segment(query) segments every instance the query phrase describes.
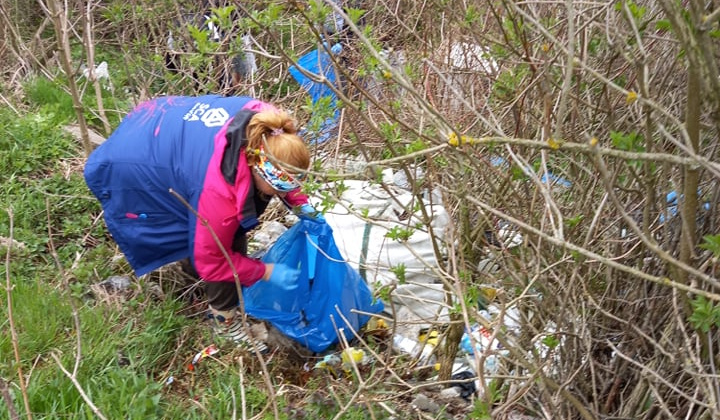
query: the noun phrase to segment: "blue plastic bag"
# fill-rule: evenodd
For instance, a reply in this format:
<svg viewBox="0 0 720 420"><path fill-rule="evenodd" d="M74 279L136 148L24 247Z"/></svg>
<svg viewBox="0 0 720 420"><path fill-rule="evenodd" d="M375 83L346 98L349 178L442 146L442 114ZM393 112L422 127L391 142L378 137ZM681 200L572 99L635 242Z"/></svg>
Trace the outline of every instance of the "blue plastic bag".
<svg viewBox="0 0 720 420"><path fill-rule="evenodd" d="M337 328L348 329L348 325L357 331L368 322L369 316L351 312L355 309L367 313L378 313L383 310L383 303L375 300L369 288L357 271L344 261L334 241L331 228L327 223L308 220L301 220L280 237L262 258L265 263L282 263L301 270L298 288L289 293L276 287L268 282L261 281L243 290L243 295L246 313L256 318L268 321L281 332L315 352L321 352L338 342Z"/></svg>
<svg viewBox="0 0 720 420"><path fill-rule="evenodd" d="M291 75L310 96L313 104L317 103L322 98L329 97L334 112L332 117L324 121L317 135L313 137L315 142L318 144L322 143L329 139L338 123L340 111L337 107L337 97L334 91L326 84L317 82L303 74L300 68L311 73L324 76L328 84L335 86L335 71L329 54L324 49L316 49L307 53L298 59L297 66L291 66L288 70ZM340 44L336 44L331 47L332 54L338 54L341 50Z"/></svg>

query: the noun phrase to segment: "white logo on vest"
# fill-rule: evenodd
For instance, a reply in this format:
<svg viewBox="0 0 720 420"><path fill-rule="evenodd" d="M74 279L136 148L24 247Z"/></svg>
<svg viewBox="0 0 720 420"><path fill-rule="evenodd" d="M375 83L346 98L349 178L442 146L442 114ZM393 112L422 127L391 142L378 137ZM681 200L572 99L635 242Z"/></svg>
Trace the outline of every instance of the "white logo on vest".
<svg viewBox="0 0 720 420"><path fill-rule="evenodd" d="M204 122L207 127L213 127L222 126L229 118L229 114L222 108L213 108L204 113L201 118L201 121Z"/></svg>
<svg viewBox="0 0 720 420"><path fill-rule="evenodd" d="M186 121L201 121L208 127L213 127L222 126L230 117L226 110L222 108L209 108L210 104L201 103L196 103L182 118Z"/></svg>

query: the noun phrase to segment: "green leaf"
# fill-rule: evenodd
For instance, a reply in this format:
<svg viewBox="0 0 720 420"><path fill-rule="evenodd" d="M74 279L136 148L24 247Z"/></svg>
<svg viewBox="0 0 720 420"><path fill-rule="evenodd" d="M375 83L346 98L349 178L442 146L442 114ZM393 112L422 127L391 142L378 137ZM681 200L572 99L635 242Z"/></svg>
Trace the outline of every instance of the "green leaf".
<svg viewBox="0 0 720 420"><path fill-rule="evenodd" d="M550 349L554 349L559 345L559 341L555 335L554 334L552 335L548 335L543 338L541 342Z"/></svg>
<svg viewBox="0 0 720 420"><path fill-rule="evenodd" d="M427 146L424 140L420 138L419 138L407 145L406 144L405 150L407 154L408 154L421 151L427 148Z"/></svg>
<svg viewBox="0 0 720 420"><path fill-rule="evenodd" d="M583 254L576 250L572 250L571 253L571 255L574 261L578 263L582 263L584 262L586 258Z"/></svg>
<svg viewBox="0 0 720 420"><path fill-rule="evenodd" d="M526 179L526 175L522 168L516 165L513 165L510 171L512 180L519 180Z"/></svg>
<svg viewBox="0 0 720 420"><path fill-rule="evenodd" d="M707 235L703 237L704 242L698 246L701 248L706 249L711 251L715 257L720 257L720 234L716 235Z"/></svg>
<svg viewBox="0 0 720 420"><path fill-rule="evenodd" d="M668 31L672 29L671 25L669 21L670 20L663 19L656 22L655 27L658 30L664 31Z"/></svg>
<svg viewBox="0 0 720 420"><path fill-rule="evenodd" d="M574 228L576 226L583 220L584 216L583 214L577 214L579 215L570 218L566 218L565 221L566 226L570 228Z"/></svg>
<svg viewBox="0 0 720 420"><path fill-rule="evenodd" d="M644 148L643 141L644 143L643 137L636 132L624 133L612 131L610 134L611 141L615 147L621 150L633 152L643 152Z"/></svg>
<svg viewBox="0 0 720 420"><path fill-rule="evenodd" d="M693 311L688 320L694 328L703 332L707 334L712 326L720 327L720 306L715 305L714 303L703 296L698 296L690 303Z"/></svg>
<svg viewBox="0 0 720 420"><path fill-rule="evenodd" d="M385 237L395 240L399 242L404 242L408 240L412 236L413 232L412 230L403 228L398 226L393 226L385 235Z"/></svg>
<svg viewBox="0 0 720 420"><path fill-rule="evenodd" d="M365 14L365 10L361 9L353 8L347 8L346 12L351 22L352 22L357 25L361 17Z"/></svg>
<svg viewBox="0 0 720 420"><path fill-rule="evenodd" d="M405 284L406 280L406 267L404 263L401 263L389 269L395 275L398 280L399 285L400 284Z"/></svg>

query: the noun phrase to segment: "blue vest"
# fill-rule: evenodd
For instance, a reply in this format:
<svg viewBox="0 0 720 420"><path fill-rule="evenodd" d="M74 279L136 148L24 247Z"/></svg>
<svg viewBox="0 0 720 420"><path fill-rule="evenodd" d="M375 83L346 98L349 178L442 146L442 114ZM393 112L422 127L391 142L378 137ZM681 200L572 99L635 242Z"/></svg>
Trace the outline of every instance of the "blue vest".
<svg viewBox="0 0 720 420"><path fill-rule="evenodd" d="M208 165L214 151L214 135L253 98L246 97L223 97L216 94L198 97L163 97L144 102L131 111L107 140L90 155L85 166L84 174L87 185L102 205L107 228L139 277L161 266L190 256L193 246L196 218L182 201L169 192L171 188L195 210L203 187Z"/></svg>

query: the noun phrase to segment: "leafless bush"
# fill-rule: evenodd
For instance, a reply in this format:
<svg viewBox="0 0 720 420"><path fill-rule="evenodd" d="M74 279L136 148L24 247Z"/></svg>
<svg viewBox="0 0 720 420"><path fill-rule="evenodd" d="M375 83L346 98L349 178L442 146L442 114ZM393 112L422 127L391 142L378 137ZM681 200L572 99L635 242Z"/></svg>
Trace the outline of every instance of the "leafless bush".
<svg viewBox="0 0 720 420"><path fill-rule="evenodd" d="M689 48L704 36L690 26L668 30L668 25L682 25L674 14L682 11L664 3L527 3L390 4L378 1L371 10L383 10L385 26L371 13L368 20L393 29L358 46L365 58L370 41L388 49L371 89L349 74L360 94L381 116L363 110L356 115L382 139L382 125L388 121L397 124L405 142L391 144L395 154L403 154L401 146L421 137L429 146L465 136L469 144L425 156L425 164L445 193L446 203L455 215L457 248L447 280L471 288L461 273L471 271L488 252L487 232L510 223L524 233L523 246L494 253L500 269L490 281L505 291L504 302L520 309L522 319L520 333L501 338L512 350L504 368L517 379L504 381L511 391L504 397L550 418L617 416L632 418L701 418L718 414L714 353L707 350L718 347L716 326L706 335L689 323L691 300L702 294L717 300L717 284L710 255L697 248L702 236L715 231L716 152L716 50L700 52ZM715 9L690 2L688 14L698 17ZM698 54L688 60L700 69L688 74L684 54ZM468 58L486 51L485 62ZM498 404L498 415L513 404ZM706 93L692 105L699 88ZM522 375L537 375L536 385ZM675 193L680 201L670 202L668 193ZM482 323L471 309L467 317ZM368 147L367 139L353 146ZM482 272L473 277L488 279Z"/></svg>

